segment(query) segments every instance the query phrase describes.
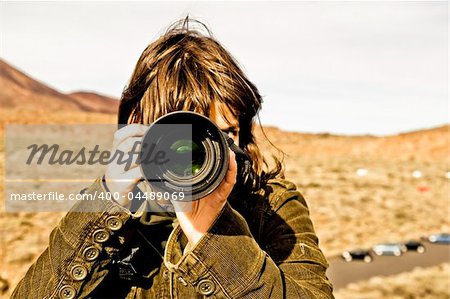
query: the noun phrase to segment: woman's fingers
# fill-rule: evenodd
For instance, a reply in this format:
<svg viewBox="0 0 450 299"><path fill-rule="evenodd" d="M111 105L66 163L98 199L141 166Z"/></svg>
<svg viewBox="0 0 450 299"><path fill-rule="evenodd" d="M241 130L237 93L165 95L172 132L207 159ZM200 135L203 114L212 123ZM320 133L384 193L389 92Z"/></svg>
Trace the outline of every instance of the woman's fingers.
<svg viewBox="0 0 450 299"><path fill-rule="evenodd" d="M141 171L139 167L134 167L129 170L124 172L119 175L114 176L109 178L108 181L112 183L119 184L123 184L124 186L133 185L137 183L142 180L142 176Z"/></svg>
<svg viewBox="0 0 450 299"><path fill-rule="evenodd" d="M235 153L230 150L230 159L228 169L226 175L224 179L221 183L216 191L213 191L218 193L220 198L224 198L225 199L228 197L232 190L236 182L237 178L236 179L237 173L237 165L235 157Z"/></svg>
<svg viewBox="0 0 450 299"><path fill-rule="evenodd" d="M119 150L127 154L133 150L134 151L139 152L142 147L142 137L129 137L125 139L117 145L116 150Z"/></svg>
<svg viewBox="0 0 450 299"><path fill-rule="evenodd" d="M130 124L116 131L114 135L114 139L113 148L117 147L121 143L125 140L131 137L143 137L145 134L148 128L148 126L139 124Z"/></svg>
<svg viewBox="0 0 450 299"><path fill-rule="evenodd" d="M113 175L105 176L107 186L110 192L117 193L120 195L118 198L117 202L128 209L131 203L128 199L128 193L132 191L135 186L142 178L141 172L139 167L135 167L119 175Z"/></svg>
<svg viewBox="0 0 450 299"><path fill-rule="evenodd" d="M131 124L117 131L114 136L113 148L111 155L113 159L106 169L105 177L108 188L113 192L117 192L123 195L131 191L134 187L142 178L141 170L137 162L142 146L142 139L148 127L143 125L135 124Z"/></svg>
<svg viewBox="0 0 450 299"><path fill-rule="evenodd" d="M231 190L235 184L236 183L237 169L237 165L234 152L230 150L230 159L228 169L226 175L219 188L226 189L230 189L231 192Z"/></svg>
<svg viewBox="0 0 450 299"><path fill-rule="evenodd" d="M128 137L137 136L143 136L149 127L147 125L137 124L130 124L116 131L115 135L114 133L114 138L120 140L122 140Z"/></svg>
<svg viewBox="0 0 450 299"><path fill-rule="evenodd" d="M129 180L127 181L134 186L137 183L142 180L142 175L141 170L139 167L135 167L125 172L123 177L125 180ZM131 191L130 189L129 191Z"/></svg>
<svg viewBox="0 0 450 299"><path fill-rule="evenodd" d="M234 186L235 182L236 184L237 168L237 164L235 154L231 149L230 151L230 160L229 165L225 179L225 180L228 184L232 184Z"/></svg>

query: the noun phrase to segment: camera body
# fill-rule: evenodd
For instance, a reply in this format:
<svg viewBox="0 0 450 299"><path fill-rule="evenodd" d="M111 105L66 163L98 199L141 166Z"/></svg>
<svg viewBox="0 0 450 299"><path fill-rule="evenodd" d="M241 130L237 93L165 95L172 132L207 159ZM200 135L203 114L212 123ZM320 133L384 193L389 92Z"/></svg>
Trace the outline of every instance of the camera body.
<svg viewBox="0 0 450 299"><path fill-rule="evenodd" d="M153 190L172 193L184 192L184 200L193 201L204 197L213 192L224 179L228 169L230 157L228 149L234 150L238 168L237 181L234 190L251 188L254 178L251 158L209 119L202 115L193 112L177 111L165 115L156 120L149 128L143 139L141 152L138 160L144 178ZM159 164L153 161L146 161L146 157L150 149L160 154Z"/></svg>

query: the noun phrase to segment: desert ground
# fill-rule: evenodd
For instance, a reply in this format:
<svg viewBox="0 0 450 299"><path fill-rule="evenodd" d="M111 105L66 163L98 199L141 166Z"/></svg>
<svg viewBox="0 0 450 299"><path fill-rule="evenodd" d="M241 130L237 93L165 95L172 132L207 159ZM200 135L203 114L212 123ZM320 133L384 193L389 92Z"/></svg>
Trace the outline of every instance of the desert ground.
<svg viewBox="0 0 450 299"><path fill-rule="evenodd" d="M286 177L294 182L307 200L315 226L325 253L328 257L335 256L344 250L359 247L365 248L380 242L395 242L418 238L427 233L449 231L449 179L445 176L449 169L449 126L444 126L439 128L383 137L361 136L334 136L325 134L317 135L283 132L270 128L266 130L271 141L287 154L285 159ZM412 176L415 171L420 171L422 176L418 178ZM269 150L271 145L265 145L264 149Z"/></svg>
<svg viewBox="0 0 450 299"><path fill-rule="evenodd" d="M449 209L450 179L445 176L450 170L450 126L444 126L384 137L364 136L338 136L327 134L307 134L292 132L284 132L275 128L265 128L264 132L273 144L286 154L284 160L286 178L294 182L307 201L315 228L320 240L320 245L327 258L337 257L344 250L369 247L380 242L396 242L419 238L430 233L450 232ZM40 85L32 84L20 73L12 73L0 64L0 89L1 107L0 146L0 203L4 208L5 126L12 123L29 124L95 124L116 123L115 114L95 108L82 93L70 97L71 103L68 108L60 101L56 107L50 106L59 95L44 89ZM47 246L49 233L65 213L6 213L3 208L0 212L0 298L8 298L15 286L33 262ZM375 277L369 280L352 284L336 292L336 298L449 298L449 264L445 263L431 268L418 268L413 271L387 277ZM268 143L259 128L256 135L265 154L282 155ZM3 104L16 95L18 99L37 102L22 105L19 100L8 106ZM76 97L84 99L83 107L74 102ZM101 99L96 103L101 106Z"/></svg>
<svg viewBox="0 0 450 299"><path fill-rule="evenodd" d="M442 264L428 268L417 268L409 272L403 273L396 275L385 277L373 277L367 281L349 284L346 288L334 292L336 299L358 299L362 298L367 299L387 298L392 299L417 298L430 299L445 299L449 298L449 272L450 270L449 263Z"/></svg>

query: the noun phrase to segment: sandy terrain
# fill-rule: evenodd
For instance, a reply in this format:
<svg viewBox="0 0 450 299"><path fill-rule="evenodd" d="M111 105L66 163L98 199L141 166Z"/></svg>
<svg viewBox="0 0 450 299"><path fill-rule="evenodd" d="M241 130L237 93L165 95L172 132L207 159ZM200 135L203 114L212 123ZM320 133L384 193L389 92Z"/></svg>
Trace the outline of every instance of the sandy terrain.
<svg viewBox="0 0 450 299"><path fill-rule="evenodd" d="M366 281L348 285L345 289L341 289L335 293L336 299L376 299L380 298L399 299L445 299L449 298L450 281L449 278L450 267L449 263L445 263L429 268L417 268L410 272L387 277L374 277Z"/></svg>
<svg viewBox="0 0 450 299"><path fill-rule="evenodd" d="M291 136L286 136L285 142L281 139L284 134L278 134L275 130L268 131L269 136L274 136L273 142L290 155L285 160L287 178L295 182L309 203L312 217L325 252L327 256L333 256L345 249L351 249L357 247L369 247L377 242L398 241L418 238L425 233L450 231L449 220L449 180L444 176L449 169L449 140L449 127L443 127L438 129L408 134L401 136L377 137L352 137L310 136L306 138ZM422 172L422 178L413 178L412 173L417 170ZM357 174L358 169L365 169L368 173L362 177Z"/></svg>

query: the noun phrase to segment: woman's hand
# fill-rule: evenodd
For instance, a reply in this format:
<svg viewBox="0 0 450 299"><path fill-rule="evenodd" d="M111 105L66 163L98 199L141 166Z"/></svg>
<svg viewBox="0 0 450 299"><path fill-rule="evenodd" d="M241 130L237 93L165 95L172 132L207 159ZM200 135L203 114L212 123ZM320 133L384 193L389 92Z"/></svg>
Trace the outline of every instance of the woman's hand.
<svg viewBox="0 0 450 299"><path fill-rule="evenodd" d="M138 156L137 152L141 149L141 141L148 127L148 126L137 124L130 124L116 131L114 138L111 154L113 156L118 151L124 152L123 160L132 159L128 169L126 164L128 163L118 164L117 158L108 165L105 175L105 183L111 193L117 192L120 196L119 197L118 203L127 208L130 208L131 203L128 199L127 193L132 191L135 186L142 178L140 167L136 162Z"/></svg>
<svg viewBox="0 0 450 299"><path fill-rule="evenodd" d="M234 152L230 151L230 161L227 173L224 179L218 187L209 195L196 201L190 202L173 202L174 206L178 206L176 214L180 225L183 231L187 237L191 246L194 247L200 239L209 229L226 203L227 199L233 188L236 182L237 166ZM186 209L186 213L182 211Z"/></svg>

